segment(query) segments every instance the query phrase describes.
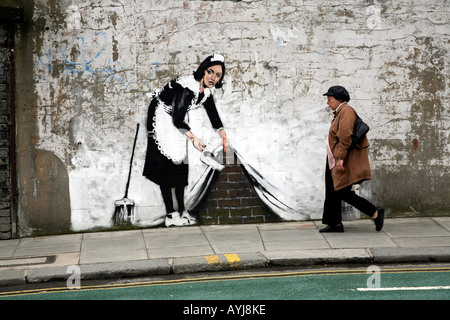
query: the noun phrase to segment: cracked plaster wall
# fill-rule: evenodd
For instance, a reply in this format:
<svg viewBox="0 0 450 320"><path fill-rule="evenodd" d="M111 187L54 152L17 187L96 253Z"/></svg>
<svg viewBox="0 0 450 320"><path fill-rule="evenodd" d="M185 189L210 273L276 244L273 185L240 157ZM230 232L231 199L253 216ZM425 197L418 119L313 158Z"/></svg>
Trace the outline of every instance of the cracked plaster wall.
<svg viewBox="0 0 450 320"><path fill-rule="evenodd" d="M218 51L226 55L227 71L224 88L215 92L216 103L232 143L257 170L282 191L299 212L298 219L320 219L324 194L325 139L332 116L322 95L332 85L343 84L351 94L351 103L370 126L370 154L374 180L363 185L362 194L392 212L412 212L418 214L448 212L450 146L449 89L449 1L426 0L378 1L202 1L114 0L62 1L34 0L32 19L20 34L31 46L31 53L21 55L31 60L28 78L32 85L33 97L26 116L27 121L18 124L18 130L30 130L29 136L19 135L18 149L29 155L22 159L19 176L21 190L20 211L22 234L50 231L42 220L70 219L70 229L75 231L109 226L115 200L120 199L124 193L136 123L142 123L134 158L129 196L136 201L136 214L140 225L153 225L159 222L164 210L158 187L141 176L146 146L145 124L149 93L174 77L190 74L207 55ZM63 201L37 199L48 188ZM60 217L49 218L45 213L47 206L54 206ZM203 169L195 162L190 179ZM195 124L205 136L209 129L199 122ZM35 158L48 161L39 168Z"/></svg>

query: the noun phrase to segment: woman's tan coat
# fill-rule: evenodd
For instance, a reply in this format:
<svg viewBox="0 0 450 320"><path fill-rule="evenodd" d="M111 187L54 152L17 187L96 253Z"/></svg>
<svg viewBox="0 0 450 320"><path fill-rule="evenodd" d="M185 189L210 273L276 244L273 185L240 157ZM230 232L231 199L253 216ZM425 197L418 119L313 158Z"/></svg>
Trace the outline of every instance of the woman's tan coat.
<svg viewBox="0 0 450 320"><path fill-rule="evenodd" d="M360 144L352 149L348 150L351 144L351 135L353 131L354 124L357 118L355 110L347 104L343 104L337 111L330 127L328 136L330 148L336 161L339 159L344 159L343 165L345 169L344 171L337 170L336 166L331 170L333 179L334 188L336 191L359 182L372 179L367 149L370 145L367 137L364 137Z"/></svg>

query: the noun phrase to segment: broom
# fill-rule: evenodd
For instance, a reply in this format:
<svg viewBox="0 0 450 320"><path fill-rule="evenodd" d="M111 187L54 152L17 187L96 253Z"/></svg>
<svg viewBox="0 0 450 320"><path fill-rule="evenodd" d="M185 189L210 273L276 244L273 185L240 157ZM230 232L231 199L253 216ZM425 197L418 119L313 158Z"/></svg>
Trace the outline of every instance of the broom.
<svg viewBox="0 0 450 320"><path fill-rule="evenodd" d="M128 190L129 186L132 167L133 158L139 129L139 122L137 125L135 137L132 152L129 171L128 178L126 186L125 194L123 198L115 201L115 211L112 219L113 221L113 225L120 224L125 222L129 224L135 222L134 211L134 201L128 198Z"/></svg>

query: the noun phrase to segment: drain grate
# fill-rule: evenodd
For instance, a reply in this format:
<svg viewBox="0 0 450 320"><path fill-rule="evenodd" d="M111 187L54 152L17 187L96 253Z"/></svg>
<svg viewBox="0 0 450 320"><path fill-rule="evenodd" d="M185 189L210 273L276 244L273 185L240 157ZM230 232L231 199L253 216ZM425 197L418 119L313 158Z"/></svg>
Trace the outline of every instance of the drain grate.
<svg viewBox="0 0 450 320"><path fill-rule="evenodd" d="M55 256L46 256L42 257L19 258L3 260L0 260L0 267L9 267L22 266L33 265L46 264L50 264L54 262L56 258Z"/></svg>

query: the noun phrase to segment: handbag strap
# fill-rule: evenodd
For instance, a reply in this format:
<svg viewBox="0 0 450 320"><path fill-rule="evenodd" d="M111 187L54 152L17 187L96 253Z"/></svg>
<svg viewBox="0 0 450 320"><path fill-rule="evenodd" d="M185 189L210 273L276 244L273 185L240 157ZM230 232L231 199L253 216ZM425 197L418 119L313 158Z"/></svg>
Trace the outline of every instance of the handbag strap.
<svg viewBox="0 0 450 320"><path fill-rule="evenodd" d="M351 108L354 112L356 116L356 120L360 119L359 115L358 114L354 108L348 105L347 103L348 102L344 102L340 105L339 105L337 109L339 109L339 107L341 107L343 103L347 104L347 106L347 107ZM339 119L337 127L337 131L339 130L340 116ZM356 121L355 122L356 124Z"/></svg>

